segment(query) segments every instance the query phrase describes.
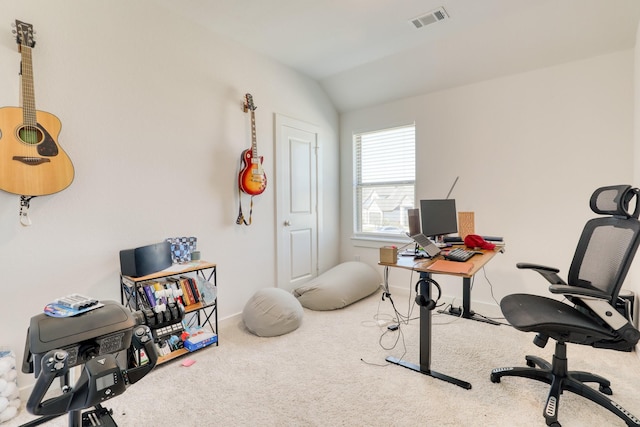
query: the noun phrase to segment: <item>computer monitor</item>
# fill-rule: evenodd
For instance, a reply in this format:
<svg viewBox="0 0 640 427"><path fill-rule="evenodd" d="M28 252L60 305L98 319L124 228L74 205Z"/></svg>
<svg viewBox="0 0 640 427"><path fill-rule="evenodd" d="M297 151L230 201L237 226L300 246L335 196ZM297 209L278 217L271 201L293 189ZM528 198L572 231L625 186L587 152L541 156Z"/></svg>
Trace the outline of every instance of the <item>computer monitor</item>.
<svg viewBox="0 0 640 427"><path fill-rule="evenodd" d="M455 199L438 199L434 200L421 200L420 204L422 233L427 236L434 238L457 232L457 216L455 203Z"/></svg>

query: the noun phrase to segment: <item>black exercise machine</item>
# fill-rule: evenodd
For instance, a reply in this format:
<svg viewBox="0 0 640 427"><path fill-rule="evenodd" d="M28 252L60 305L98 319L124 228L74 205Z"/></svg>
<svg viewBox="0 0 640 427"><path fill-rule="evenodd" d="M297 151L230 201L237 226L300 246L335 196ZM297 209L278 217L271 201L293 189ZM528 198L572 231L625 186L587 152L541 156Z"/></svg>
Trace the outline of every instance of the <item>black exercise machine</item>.
<svg viewBox="0 0 640 427"><path fill-rule="evenodd" d="M108 427L116 425L111 416L111 412L101 406L106 401L123 393L128 386L140 380L154 368L158 357L151 332L141 312L134 312L113 301L101 301L104 306L73 317L56 318L41 314L31 318L26 341L22 369L23 373L35 373L36 382L26 405L28 412L41 417L21 427L35 426L65 414L69 412L69 426L74 427L99 425ZM131 361L127 354L129 347L133 350L131 354L140 355L143 350L149 361L130 368ZM45 400L45 395L56 378L59 378L62 394ZM83 365L79 379L71 385L70 368ZM117 361L117 354L124 351L125 367L123 369ZM95 408L83 413L82 409Z"/></svg>

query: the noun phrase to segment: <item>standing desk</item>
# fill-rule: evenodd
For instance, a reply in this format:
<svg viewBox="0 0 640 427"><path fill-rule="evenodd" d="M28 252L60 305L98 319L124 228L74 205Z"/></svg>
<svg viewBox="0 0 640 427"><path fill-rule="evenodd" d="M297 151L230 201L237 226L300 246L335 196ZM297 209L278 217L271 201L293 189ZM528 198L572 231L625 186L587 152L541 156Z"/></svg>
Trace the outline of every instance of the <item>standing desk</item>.
<svg viewBox="0 0 640 427"><path fill-rule="evenodd" d="M461 277L463 281L463 318L474 318L470 309L470 300L471 278L495 256L496 250L481 250L482 254L476 255L464 263L449 261L449 266L458 267L468 266L467 272L461 273L452 272L448 269L437 269L438 261L443 260L443 256L438 256L431 259L415 259L411 257L399 257L396 263L378 263L387 270L391 267L405 269L420 272L420 293L431 300L431 285L427 280L433 274L441 274ZM420 357L419 365L390 356L386 358L387 361L438 379L443 380L467 389L471 389L471 383L431 370L432 311L420 305ZM384 285L388 288L388 283Z"/></svg>

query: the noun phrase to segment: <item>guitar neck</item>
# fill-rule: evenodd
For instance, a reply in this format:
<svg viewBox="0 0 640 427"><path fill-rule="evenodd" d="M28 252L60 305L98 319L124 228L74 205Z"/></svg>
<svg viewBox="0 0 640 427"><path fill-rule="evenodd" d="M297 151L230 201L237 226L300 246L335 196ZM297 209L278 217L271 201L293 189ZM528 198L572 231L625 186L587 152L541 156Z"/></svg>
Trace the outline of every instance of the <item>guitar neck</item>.
<svg viewBox="0 0 640 427"><path fill-rule="evenodd" d="M252 136L252 156L255 160L256 159L258 158L257 145L256 130L255 119L255 115L254 110L251 110L251 114Z"/></svg>
<svg viewBox="0 0 640 427"><path fill-rule="evenodd" d="M35 95L33 75L32 50L29 46L21 45L21 80L23 116L24 124L28 126L36 126L37 123L36 118Z"/></svg>

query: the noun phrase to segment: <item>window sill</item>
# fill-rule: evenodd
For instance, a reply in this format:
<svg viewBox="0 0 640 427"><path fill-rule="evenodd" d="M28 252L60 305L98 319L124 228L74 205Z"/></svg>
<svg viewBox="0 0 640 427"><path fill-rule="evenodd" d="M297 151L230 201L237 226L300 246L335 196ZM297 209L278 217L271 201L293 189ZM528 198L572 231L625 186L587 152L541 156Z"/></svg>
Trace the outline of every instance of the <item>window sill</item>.
<svg viewBox="0 0 640 427"><path fill-rule="evenodd" d="M384 235L360 234L356 234L351 236L351 240L354 247L380 248L382 246L393 244L400 246L407 245L413 241L404 236Z"/></svg>

